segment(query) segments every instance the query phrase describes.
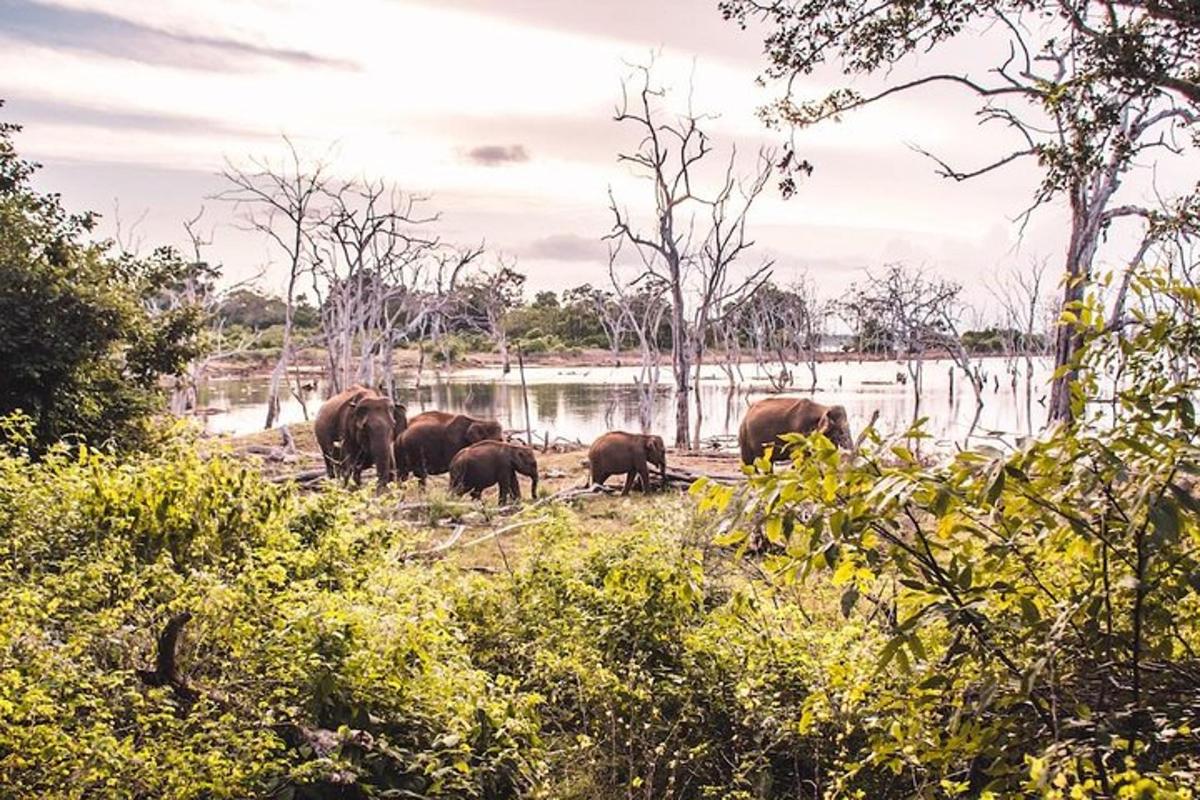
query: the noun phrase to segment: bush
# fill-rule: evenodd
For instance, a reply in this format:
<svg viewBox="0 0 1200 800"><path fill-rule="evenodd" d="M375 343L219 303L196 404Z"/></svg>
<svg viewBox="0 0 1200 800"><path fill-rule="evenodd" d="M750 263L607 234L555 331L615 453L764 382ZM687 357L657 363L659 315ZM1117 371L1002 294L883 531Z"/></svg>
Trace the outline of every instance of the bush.
<svg viewBox="0 0 1200 800"><path fill-rule="evenodd" d="M8 425L10 446L0 460L0 782L13 796L198 797L532 797L794 797L835 753L837 685L871 669L861 650L880 636L864 624L841 627L816 608L817 626L791 597L763 600L764 586L730 576L697 542L702 528L685 505L664 504L640 530L598 541L584 540L572 515L560 509L537 530L531 554L508 575L483 577L403 560L423 536L375 516L376 497L333 488L310 496L270 483L229 456L199 457L186 440L153 455L122 459L85 448L56 447L35 463L18 450L19 426ZM160 630L183 610L192 612L177 653L185 687L147 684Z"/></svg>
<svg viewBox="0 0 1200 800"><path fill-rule="evenodd" d="M10 796L136 797L365 796L387 790L425 797L513 797L534 782L538 762L537 698L475 667L451 619L444 586L454 581L439 570L399 566L389 555L412 544L404 532L368 520L366 500L342 493L305 497L267 483L255 472L223 456L204 460L182 445L160 456L119 461L90 449L55 448L38 464L13 451L0 458L0 781ZM178 658L200 696L192 700L170 686L148 686L135 672L154 663L155 638L168 619L185 609L193 612Z"/></svg>
<svg viewBox="0 0 1200 800"><path fill-rule="evenodd" d="M1139 278L1133 288L1153 300L1123 330L1110 330L1096 298L1071 310L1089 341L1078 358L1083 379L1072 390L1078 424L1060 427L1007 453L981 447L929 468L908 447L922 436L918 427L894 443L875 441L847 460L822 436L796 437L791 469L775 471L763 460L740 495L725 487L698 487L708 509L726 509L724 544L740 546L759 525L777 550L766 566L782 585L814 585L839 591L847 614L870 598L870 613L888 618L887 640L873 657L879 668L896 671L891 685L873 678L861 684L841 708L852 716L864 743L860 750L847 749L833 777L852 786L872 775L899 774L915 794L929 795L1087 797L1189 797L1200 769L1197 676L1200 672L1200 506L1192 477L1200 471L1200 435L1193 406L1200 384L1192 367L1200 353L1200 293L1158 278ZM1088 404L1103 388L1114 400Z"/></svg>
<svg viewBox="0 0 1200 800"><path fill-rule="evenodd" d="M557 337L553 335L540 335L529 338L524 338L519 341L524 353L529 354L559 353L566 350L565 344Z"/></svg>

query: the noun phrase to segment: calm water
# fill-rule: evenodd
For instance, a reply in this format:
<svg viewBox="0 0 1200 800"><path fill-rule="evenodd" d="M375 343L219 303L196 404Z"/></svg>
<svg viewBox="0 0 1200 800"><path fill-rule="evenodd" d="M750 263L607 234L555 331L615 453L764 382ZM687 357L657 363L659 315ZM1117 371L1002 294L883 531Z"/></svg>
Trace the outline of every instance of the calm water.
<svg viewBox="0 0 1200 800"><path fill-rule="evenodd" d="M639 430L637 393L633 384L636 368L582 368L526 367L530 422L536 441L546 436L588 442L610 429ZM506 428L524 431L526 425L519 373L502 374L499 368L461 370L437 375L427 372L420 390L413 389L414 375L400 375L401 399L412 414L435 409L497 417ZM914 416L913 387L897 382L897 374L905 372L903 364L886 361L819 364L816 401L845 405L856 433L876 409L881 413L877 427L884 432L903 430ZM1037 400L1047 395L1050 370L1047 361L1036 364L1031 415L1026 413L1024 363L1020 364L1020 379L1014 392L1006 359L990 358L979 362L986 377L985 403L975 428L976 434L1021 435L1044 423L1046 410ZM961 372L955 375L955 398L950 398L949 362L931 361L926 363L920 414L929 418L927 430L942 441L961 440L970 432L977 408L970 387ZM265 419L266 378L211 381L200 393L200 407L220 411L206 416L206 430L212 433L244 433L261 429ZM744 365L740 387L731 391L725 374L717 367L707 368L700 388L704 414L702 433L705 438L735 436L746 405L769 394L768 385L753 365ZM664 368L654 418L654 431L673 439L674 411L670 372ZM306 393L304 404L288 395L282 408L282 423L298 422L314 416L321 403L323 385ZM794 373L807 389L807 368L795 368ZM788 394L805 395L805 391L791 390Z"/></svg>

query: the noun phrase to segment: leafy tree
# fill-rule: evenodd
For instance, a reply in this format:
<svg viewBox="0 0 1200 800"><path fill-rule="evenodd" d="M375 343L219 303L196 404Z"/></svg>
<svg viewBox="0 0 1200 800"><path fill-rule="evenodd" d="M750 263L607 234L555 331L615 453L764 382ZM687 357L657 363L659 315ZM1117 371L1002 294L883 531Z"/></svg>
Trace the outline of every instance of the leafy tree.
<svg viewBox="0 0 1200 800"><path fill-rule="evenodd" d="M93 214L74 215L65 211L57 195L36 193L30 181L38 166L19 157L11 139L19 126L0 122L0 414L22 409L35 420L37 440L44 446L66 435L79 435L91 441L132 447L142 439L148 417L162 409L160 377L178 374L199 349L202 316L194 304L159 309L155 303L170 286L183 280L192 267L172 249L160 249L147 259L112 255L108 244L88 241L96 218Z"/></svg>
<svg viewBox="0 0 1200 800"><path fill-rule="evenodd" d="M217 313L230 325L238 325L257 332L276 325L282 325L285 318L285 304L282 299L253 289L243 288L229 293L222 301ZM294 323L298 329L312 329L318 324L318 311L300 294L294 313Z"/></svg>
<svg viewBox="0 0 1200 800"><path fill-rule="evenodd" d="M817 124L904 93L945 85L976 99L981 123L996 123L1011 134L1013 143L981 164L958 168L927 152L944 178L965 181L1022 160L1035 160L1044 175L1031 207L1064 200L1070 213L1061 308L1068 320L1078 309L1092 279L1093 265L1108 230L1120 220L1141 220L1144 240L1129 261L1129 273L1140 265L1151 245L1182 227L1194 236L1199 227L1195 196L1149 208L1133 197L1122 201L1121 185L1135 164L1151 163L1168 154L1181 154L1200 117L1200 12L1193 0L965 0L950 2L847 0L721 0L724 15L744 24L753 19L766 23L767 78L780 80L784 95L764 111L768 123L800 127ZM1070 419L1073 354L1082 344L1075 326L1060 324L1055 336L1056 373L1049 403L1052 420ZM812 83L796 79L834 63L848 76L879 76L884 85L873 92L843 85L815 98L794 96ZM983 31L1003 41L992 64L980 58L980 47L951 47L951 43L977 39ZM791 174L784 180L784 193L794 191L796 170L811 171L811 165L789 149L781 163ZM932 51L952 59L944 69L927 69L924 58Z"/></svg>
<svg viewBox="0 0 1200 800"><path fill-rule="evenodd" d="M1200 766L1196 675L1200 665L1200 581L1200 508L1193 477L1200 469L1200 433L1193 404L1200 386L1194 365L1200 353L1200 294L1194 288L1153 276L1134 279L1135 293L1152 299L1123 332L1112 331L1095 296L1081 308L1080 373L1095 383L1072 390L1079 427L1060 426L1007 452L985 447L959 453L945 463L928 467L903 445L879 441L871 432L863 449L844 459L822 435L796 438L792 468L773 472L766 459L754 467L747 492L704 486L707 506L727 509L721 542L738 545L759 525L775 551L764 566L780 585L812 583L839 589L843 614L876 622L888 638L875 652L876 670L895 680L869 681L805 701L813 719L849 719L863 746L845 753L837 780L853 784L874 772L902 774L912 796L1186 797ZM1102 407L1087 403L1102 380L1114 397Z"/></svg>
<svg viewBox="0 0 1200 800"><path fill-rule="evenodd" d="M558 296L552 291L538 291L530 307L542 309L556 309L560 308Z"/></svg>

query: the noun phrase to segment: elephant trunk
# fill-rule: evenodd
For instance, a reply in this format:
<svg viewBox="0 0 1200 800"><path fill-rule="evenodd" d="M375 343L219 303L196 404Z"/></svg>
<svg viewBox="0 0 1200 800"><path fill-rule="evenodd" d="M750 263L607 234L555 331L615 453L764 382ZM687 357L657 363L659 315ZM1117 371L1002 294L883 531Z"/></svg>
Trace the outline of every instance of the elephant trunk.
<svg viewBox="0 0 1200 800"><path fill-rule="evenodd" d="M378 483L380 487L386 486L395 476L396 464L391 435L387 436L374 436L372 443L372 458L376 471Z"/></svg>

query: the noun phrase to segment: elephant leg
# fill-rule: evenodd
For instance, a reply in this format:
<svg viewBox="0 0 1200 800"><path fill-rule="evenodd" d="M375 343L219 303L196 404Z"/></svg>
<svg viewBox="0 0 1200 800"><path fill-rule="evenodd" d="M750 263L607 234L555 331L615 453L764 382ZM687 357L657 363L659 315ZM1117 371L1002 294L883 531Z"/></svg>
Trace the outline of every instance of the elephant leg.
<svg viewBox="0 0 1200 800"><path fill-rule="evenodd" d="M336 468L333 460L328 454L322 453L327 478L331 479L336 477Z"/></svg>
<svg viewBox="0 0 1200 800"><path fill-rule="evenodd" d="M516 471L513 468L510 472L508 477L510 494L512 499L518 502L521 500L521 493L518 476Z"/></svg>
<svg viewBox="0 0 1200 800"><path fill-rule="evenodd" d="M635 478L637 474L633 469L626 474L626 480L621 495L626 496L628 495L634 483Z"/></svg>
<svg viewBox="0 0 1200 800"><path fill-rule="evenodd" d="M422 490L426 488L427 476L424 459L422 458L418 458L413 468L413 475L417 478L419 486Z"/></svg>
<svg viewBox="0 0 1200 800"><path fill-rule="evenodd" d="M471 495L473 499L478 500L482 500L483 487L478 486L471 490Z"/></svg>
<svg viewBox="0 0 1200 800"><path fill-rule="evenodd" d="M650 491L649 474L648 466L644 463L639 468L639 477L642 484L642 490L643 494L648 494Z"/></svg>

